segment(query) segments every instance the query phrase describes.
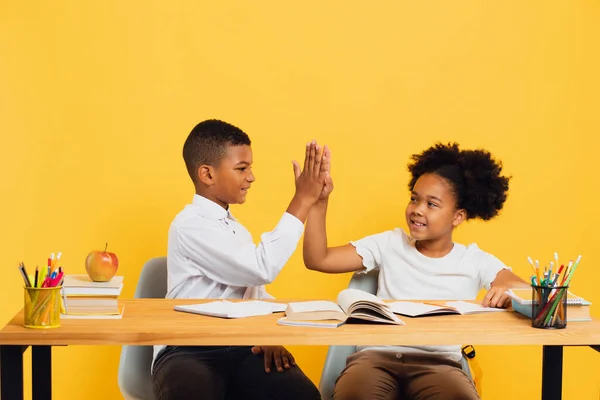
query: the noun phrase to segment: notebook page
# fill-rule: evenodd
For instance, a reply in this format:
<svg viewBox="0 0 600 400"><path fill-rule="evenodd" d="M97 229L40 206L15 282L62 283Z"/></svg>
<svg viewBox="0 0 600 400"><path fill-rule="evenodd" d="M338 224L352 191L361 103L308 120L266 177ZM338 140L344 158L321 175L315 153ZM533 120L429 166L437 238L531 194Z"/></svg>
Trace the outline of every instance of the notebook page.
<svg viewBox="0 0 600 400"><path fill-rule="evenodd" d="M508 310L504 308L484 307L479 304L472 303L464 301L455 301L453 302L446 302L447 305L455 308L462 314L484 313L493 312L501 312Z"/></svg>
<svg viewBox="0 0 600 400"><path fill-rule="evenodd" d="M268 302L257 300L255 301L249 301L246 303L252 303L262 305L260 304L267 305L271 308L274 313L280 312L284 312L286 310L287 304L285 303Z"/></svg>
<svg viewBox="0 0 600 400"><path fill-rule="evenodd" d="M414 316L423 315L431 312L445 310L444 307L437 306L416 302L394 301L396 302L388 303L392 311L392 312L403 315Z"/></svg>
<svg viewBox="0 0 600 400"><path fill-rule="evenodd" d="M240 302L217 301L213 302L179 306L175 306L175 310L210 316L229 318L240 318L263 315L267 315L273 313L273 307L267 302L261 302L257 304L256 302Z"/></svg>

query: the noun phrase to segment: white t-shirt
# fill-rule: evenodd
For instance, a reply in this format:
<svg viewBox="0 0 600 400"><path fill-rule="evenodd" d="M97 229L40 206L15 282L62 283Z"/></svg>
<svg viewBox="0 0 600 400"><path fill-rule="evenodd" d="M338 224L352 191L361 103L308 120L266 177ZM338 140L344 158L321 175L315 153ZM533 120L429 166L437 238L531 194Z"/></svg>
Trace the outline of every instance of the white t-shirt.
<svg viewBox="0 0 600 400"><path fill-rule="evenodd" d="M351 243L362 258L366 272L376 269L380 269L377 295L382 299L395 300L473 300L482 288L488 289L499 271L507 267L496 257L478 248L475 243L467 246L456 243L448 254L440 258L430 258L420 253L415 246L415 240L411 238L400 228L369 236ZM433 353L458 361L462 358L460 345L448 345L446 346L425 346L415 347L393 346L361 346L358 350L377 349L403 353Z"/></svg>
<svg viewBox="0 0 600 400"><path fill-rule="evenodd" d="M273 231L264 233L259 244L254 244L251 234L230 212L214 202L196 194L193 199L174 219L169 230L167 260L168 291L166 298L212 299L273 298L266 292L264 285L273 281L295 251L304 229L304 224L293 215L284 213ZM157 355L166 345L154 345L153 363Z"/></svg>

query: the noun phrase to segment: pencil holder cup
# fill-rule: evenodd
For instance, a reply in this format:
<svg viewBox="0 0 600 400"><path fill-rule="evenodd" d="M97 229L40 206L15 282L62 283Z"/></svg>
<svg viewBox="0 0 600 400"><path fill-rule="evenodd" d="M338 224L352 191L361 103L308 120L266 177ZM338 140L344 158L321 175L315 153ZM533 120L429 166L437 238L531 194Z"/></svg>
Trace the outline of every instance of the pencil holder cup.
<svg viewBox="0 0 600 400"><path fill-rule="evenodd" d="M545 329L562 329L567 327L567 300L568 286L549 287L532 285L532 326L536 328Z"/></svg>
<svg viewBox="0 0 600 400"><path fill-rule="evenodd" d="M24 326L27 328L44 329L60 327L60 318L61 294L62 285L55 287L43 288L25 287L24 296Z"/></svg>

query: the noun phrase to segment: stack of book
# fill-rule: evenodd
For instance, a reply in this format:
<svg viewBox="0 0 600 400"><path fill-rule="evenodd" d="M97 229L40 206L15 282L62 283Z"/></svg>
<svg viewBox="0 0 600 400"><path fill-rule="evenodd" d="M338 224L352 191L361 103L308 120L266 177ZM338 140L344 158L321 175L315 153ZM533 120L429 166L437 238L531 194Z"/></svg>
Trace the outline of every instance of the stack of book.
<svg viewBox="0 0 600 400"><path fill-rule="evenodd" d="M568 291L567 294L567 322L575 322L590 321L592 320L590 310L591 302L588 301ZM511 289L506 292L512 299L512 306L514 310L528 317L532 318L532 298L531 289Z"/></svg>
<svg viewBox="0 0 600 400"><path fill-rule="evenodd" d="M123 288L123 276L116 276L107 282L94 282L86 275L65 275L63 286L63 290L64 312L60 318L85 318L118 319L122 317L123 311L123 306L118 304L118 298Z"/></svg>

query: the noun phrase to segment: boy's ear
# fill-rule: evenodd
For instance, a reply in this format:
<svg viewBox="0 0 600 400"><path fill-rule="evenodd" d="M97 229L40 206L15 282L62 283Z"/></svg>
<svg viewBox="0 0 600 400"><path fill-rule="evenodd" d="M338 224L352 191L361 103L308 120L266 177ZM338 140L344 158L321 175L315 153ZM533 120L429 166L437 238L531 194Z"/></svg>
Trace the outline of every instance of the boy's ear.
<svg viewBox="0 0 600 400"><path fill-rule="evenodd" d="M465 209L460 209L456 211L454 217L453 224L455 227L460 225L461 223L465 221L467 217L467 213Z"/></svg>
<svg viewBox="0 0 600 400"><path fill-rule="evenodd" d="M209 165L202 165L198 167L197 173L198 181L208 186L210 186L214 184L215 175L215 171L213 166Z"/></svg>

